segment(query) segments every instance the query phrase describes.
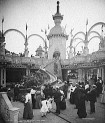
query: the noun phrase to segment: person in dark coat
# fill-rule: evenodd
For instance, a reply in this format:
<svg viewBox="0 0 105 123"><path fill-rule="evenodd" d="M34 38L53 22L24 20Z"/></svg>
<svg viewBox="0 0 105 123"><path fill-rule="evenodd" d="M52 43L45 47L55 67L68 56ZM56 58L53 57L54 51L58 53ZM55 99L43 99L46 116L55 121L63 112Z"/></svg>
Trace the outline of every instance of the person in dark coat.
<svg viewBox="0 0 105 123"><path fill-rule="evenodd" d="M99 96L102 92L103 86L102 88L103 83L100 77L99 78L96 83L97 89L97 97L99 97Z"/></svg>
<svg viewBox="0 0 105 123"><path fill-rule="evenodd" d="M19 89L19 87L17 83L14 88L14 101L18 101Z"/></svg>
<svg viewBox="0 0 105 123"><path fill-rule="evenodd" d="M75 96L74 92L76 87L74 84L71 88L70 101L71 104L74 104Z"/></svg>
<svg viewBox="0 0 105 123"><path fill-rule="evenodd" d="M77 109L77 113L80 119L81 118L86 118L87 114L86 111L85 99L86 99L85 91L81 86L78 91L78 102Z"/></svg>
<svg viewBox="0 0 105 123"><path fill-rule="evenodd" d="M79 88L79 84L76 84L76 87L74 91L74 101L75 107L73 108L77 109L78 107L78 100Z"/></svg>
<svg viewBox="0 0 105 123"><path fill-rule="evenodd" d="M92 87L90 91L88 93L89 97L88 95L89 98L90 104L90 113L95 113L95 103L97 100L97 94L96 89L96 85L92 85Z"/></svg>
<svg viewBox="0 0 105 123"><path fill-rule="evenodd" d="M54 101L56 104L56 113L59 114L60 114L60 107L61 97L62 95L59 90L59 87L56 87L56 90L54 94Z"/></svg>
<svg viewBox="0 0 105 123"><path fill-rule="evenodd" d="M47 99L49 91L48 86L49 85L45 85L45 87L43 91L44 95L45 95L45 99Z"/></svg>
<svg viewBox="0 0 105 123"><path fill-rule="evenodd" d="M65 83L63 87L63 91L66 99L67 97L68 85L66 81L65 82Z"/></svg>

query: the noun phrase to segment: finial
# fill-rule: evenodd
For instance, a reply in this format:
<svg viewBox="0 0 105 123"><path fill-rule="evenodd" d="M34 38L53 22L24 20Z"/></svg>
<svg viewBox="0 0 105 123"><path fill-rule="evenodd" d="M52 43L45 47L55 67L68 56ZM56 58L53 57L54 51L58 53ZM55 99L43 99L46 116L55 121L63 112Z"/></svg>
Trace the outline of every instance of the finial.
<svg viewBox="0 0 105 123"><path fill-rule="evenodd" d="M2 37L3 35L3 29L4 17L2 19Z"/></svg>
<svg viewBox="0 0 105 123"><path fill-rule="evenodd" d="M57 1L57 13L59 13L59 3L61 2Z"/></svg>

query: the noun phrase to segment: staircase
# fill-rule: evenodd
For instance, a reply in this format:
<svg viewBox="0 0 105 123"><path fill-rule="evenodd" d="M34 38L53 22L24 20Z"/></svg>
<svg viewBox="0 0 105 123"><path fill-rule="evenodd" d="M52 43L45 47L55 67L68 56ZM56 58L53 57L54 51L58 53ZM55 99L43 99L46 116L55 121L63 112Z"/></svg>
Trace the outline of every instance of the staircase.
<svg viewBox="0 0 105 123"><path fill-rule="evenodd" d="M50 77L50 81L47 82L51 84L52 84L57 81L57 77L58 76L54 75L54 69L53 71L54 65L55 60L53 60L53 61L49 63L44 66L41 66L40 69L46 72Z"/></svg>

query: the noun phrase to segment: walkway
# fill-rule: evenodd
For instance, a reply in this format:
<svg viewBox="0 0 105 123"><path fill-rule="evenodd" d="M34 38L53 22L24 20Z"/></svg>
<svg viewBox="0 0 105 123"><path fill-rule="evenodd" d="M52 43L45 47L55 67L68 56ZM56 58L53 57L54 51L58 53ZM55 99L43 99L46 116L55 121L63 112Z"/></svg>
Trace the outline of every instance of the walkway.
<svg viewBox="0 0 105 123"><path fill-rule="evenodd" d="M98 98L98 100L96 104L96 113L92 114L89 114L89 102L86 102L87 114L88 114L86 118L82 119L78 118L77 113L77 109L74 109L74 105L71 105L68 100L66 100L67 104L67 106L66 110L60 112L62 113L58 116L57 116L53 113L48 113L46 117L41 117L40 113L40 109L35 109L33 110L34 114L34 116L33 120L29 121L31 120L23 120L22 115L23 117L23 113L24 105L22 103L18 102L13 102L13 105L16 107L20 108L19 117L19 123L105 123L105 104L101 104L100 102L100 98ZM53 112L55 108L55 103L53 103ZM67 120L64 120L65 119Z"/></svg>

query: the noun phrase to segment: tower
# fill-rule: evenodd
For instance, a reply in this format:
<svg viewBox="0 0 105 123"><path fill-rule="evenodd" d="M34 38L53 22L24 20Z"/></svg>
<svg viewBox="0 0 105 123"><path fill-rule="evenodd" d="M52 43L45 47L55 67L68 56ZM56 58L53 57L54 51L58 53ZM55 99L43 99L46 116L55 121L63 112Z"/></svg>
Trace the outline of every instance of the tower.
<svg viewBox="0 0 105 123"><path fill-rule="evenodd" d="M50 32L47 37L49 41L49 46L48 55L48 59L53 59L54 57L57 58L57 57L61 59L66 59L66 41L68 38L68 36L65 31L65 28L61 27L61 22L63 19L63 15L61 15L61 13L59 11L59 1L57 1L57 11L55 15L53 15L53 18L55 25L50 31Z"/></svg>

